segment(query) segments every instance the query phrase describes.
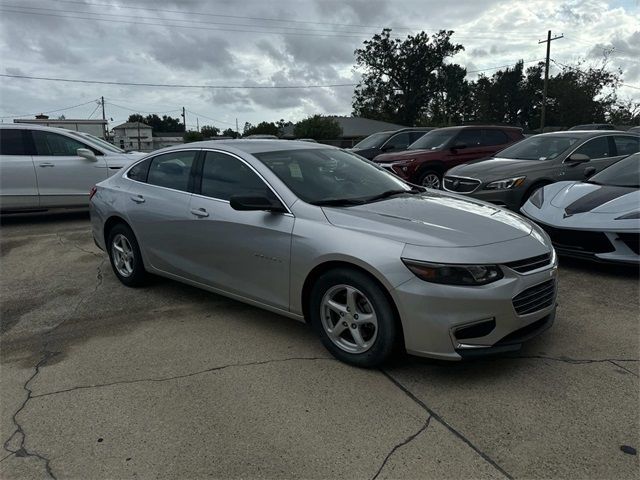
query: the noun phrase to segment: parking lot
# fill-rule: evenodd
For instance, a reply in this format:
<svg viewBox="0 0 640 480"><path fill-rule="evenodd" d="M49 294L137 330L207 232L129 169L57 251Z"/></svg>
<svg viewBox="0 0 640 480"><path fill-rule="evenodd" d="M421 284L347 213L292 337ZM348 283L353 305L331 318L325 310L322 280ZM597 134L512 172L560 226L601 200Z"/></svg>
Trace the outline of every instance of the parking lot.
<svg viewBox="0 0 640 480"><path fill-rule="evenodd" d="M4 218L1 239L1 392L2 478L85 478L337 478L637 478L639 440L639 278L633 270L566 261L561 261L558 317L555 326L514 355L463 363L445 363L402 357L381 371L356 369L333 360L306 325L168 280L158 279L144 289L127 289L115 279L105 255L93 245L86 213Z"/></svg>

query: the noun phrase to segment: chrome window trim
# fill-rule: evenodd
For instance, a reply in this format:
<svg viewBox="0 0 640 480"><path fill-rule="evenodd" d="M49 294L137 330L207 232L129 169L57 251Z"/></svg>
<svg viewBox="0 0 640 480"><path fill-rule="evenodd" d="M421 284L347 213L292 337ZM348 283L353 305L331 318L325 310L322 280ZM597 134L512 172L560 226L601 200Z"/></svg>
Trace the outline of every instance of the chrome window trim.
<svg viewBox="0 0 640 480"><path fill-rule="evenodd" d="M588 142L596 139L605 137L606 138L615 136L619 135L624 137L635 138L638 136L634 135L625 134L625 132L620 132L620 134L608 132L608 133L591 137L586 140L576 147L569 153L565 157L562 162L562 164L565 164L571 155ZM626 155L613 155L615 156L606 157L590 158L589 162L593 160L607 159L615 158Z"/></svg>

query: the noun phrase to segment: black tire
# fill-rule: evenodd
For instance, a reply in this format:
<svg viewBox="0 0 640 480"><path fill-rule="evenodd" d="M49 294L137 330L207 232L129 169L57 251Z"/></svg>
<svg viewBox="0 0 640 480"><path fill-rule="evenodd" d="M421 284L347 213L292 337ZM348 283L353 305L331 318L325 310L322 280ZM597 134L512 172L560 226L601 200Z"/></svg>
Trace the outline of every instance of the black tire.
<svg viewBox="0 0 640 480"><path fill-rule="evenodd" d="M435 170L425 170L425 171L421 172L418 178L418 185L427 187L428 186L424 184L428 177L430 178L437 177L438 181L437 187L428 187L432 188L442 189L442 174Z"/></svg>
<svg viewBox="0 0 640 480"><path fill-rule="evenodd" d="M107 251L109 255L111 265L114 272L118 279L125 285L129 287L136 287L143 286L147 281L147 273L145 269L137 240L132 230L126 224L120 223L111 228L108 233L107 240ZM114 240L120 235L124 236L130 245L133 258L131 262L132 268L131 274L127 276L122 274L116 266L116 261L114 257Z"/></svg>
<svg viewBox="0 0 640 480"><path fill-rule="evenodd" d="M358 367L369 368L381 365L391 357L397 348L399 332L395 310L391 305L381 286L364 273L346 268L340 268L328 272L319 277L311 289L310 297L309 320L324 345L334 357L344 362ZM322 300L327 292L338 285L347 285L353 287L362 293L371 306L377 318L377 335L371 346L365 351L361 353L350 353L341 348L332 341L323 325L322 317ZM346 328L345 335L351 335L350 331Z"/></svg>

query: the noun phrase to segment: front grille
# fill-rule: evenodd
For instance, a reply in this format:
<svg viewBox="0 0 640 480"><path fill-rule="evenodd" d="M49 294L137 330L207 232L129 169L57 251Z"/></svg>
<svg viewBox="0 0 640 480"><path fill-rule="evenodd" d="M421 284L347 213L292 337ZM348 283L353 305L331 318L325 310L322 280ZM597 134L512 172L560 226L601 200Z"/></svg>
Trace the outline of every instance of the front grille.
<svg viewBox="0 0 640 480"><path fill-rule="evenodd" d="M640 234L636 233L617 233L618 237L636 254L640 255Z"/></svg>
<svg viewBox="0 0 640 480"><path fill-rule="evenodd" d="M546 254L521 260L507 263L505 265L519 273L524 273L532 271L545 266L549 265L551 261L551 253Z"/></svg>
<svg viewBox="0 0 640 480"><path fill-rule="evenodd" d="M542 225L543 229L548 233L553 243L558 249L569 250L588 253L605 253L614 251L614 248L606 235L601 232L584 231L561 229L551 227L547 225Z"/></svg>
<svg viewBox="0 0 640 480"><path fill-rule="evenodd" d="M444 187L448 190L461 193L471 193L477 189L481 182L477 180L470 179L457 177L446 176L444 179Z"/></svg>
<svg viewBox="0 0 640 480"><path fill-rule="evenodd" d="M524 315L536 312L552 305L554 300L555 288L555 280L552 279L529 288L525 290L512 299L513 306L518 315Z"/></svg>

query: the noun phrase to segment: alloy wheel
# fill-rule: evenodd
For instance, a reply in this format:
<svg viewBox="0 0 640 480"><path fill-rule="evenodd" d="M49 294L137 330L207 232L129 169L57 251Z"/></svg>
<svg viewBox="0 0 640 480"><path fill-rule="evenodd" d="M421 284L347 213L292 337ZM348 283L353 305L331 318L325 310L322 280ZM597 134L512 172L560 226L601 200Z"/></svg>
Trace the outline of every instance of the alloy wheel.
<svg viewBox="0 0 640 480"><path fill-rule="evenodd" d="M351 286L342 284L333 286L323 296L320 307L322 325L330 340L341 349L349 353L358 354L366 352L375 342L378 332L377 316L372 304L365 294Z"/></svg>
<svg viewBox="0 0 640 480"><path fill-rule="evenodd" d="M123 234L118 234L113 238L111 251L115 267L118 273L124 277L129 277L133 274L134 264L134 255L133 250L129 241Z"/></svg>
<svg viewBox="0 0 640 480"><path fill-rule="evenodd" d="M422 186L433 189L440 189L440 179L437 174L433 173L428 173L422 180Z"/></svg>

